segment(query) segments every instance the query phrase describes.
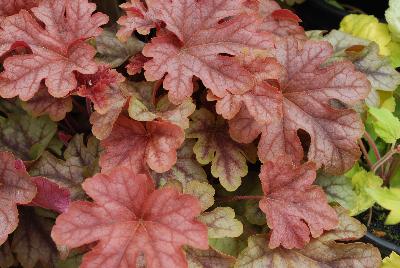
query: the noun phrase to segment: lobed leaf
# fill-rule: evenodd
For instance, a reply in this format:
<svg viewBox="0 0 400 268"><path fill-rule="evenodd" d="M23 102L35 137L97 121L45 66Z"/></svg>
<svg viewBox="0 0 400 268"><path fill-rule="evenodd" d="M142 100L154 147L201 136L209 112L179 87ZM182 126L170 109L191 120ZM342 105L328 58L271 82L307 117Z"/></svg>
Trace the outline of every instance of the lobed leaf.
<svg viewBox="0 0 400 268"><path fill-rule="evenodd" d="M214 202L215 189L207 182L206 182L195 180L188 182L184 187L183 191L185 194L189 194L196 197L199 201L200 202L202 211L204 211L213 206Z"/></svg>
<svg viewBox="0 0 400 268"><path fill-rule="evenodd" d="M0 245L4 243L7 239L8 235L14 231L18 225L18 215L17 204L27 204L32 201L36 194L36 188L29 175L26 171L23 162L15 158L13 154L8 152L0 152L0 196L1 209L0 210Z"/></svg>
<svg viewBox="0 0 400 268"><path fill-rule="evenodd" d="M400 122L398 118L393 115L390 111L384 108L369 107L368 113L375 119L372 121L372 125L376 134L381 138L387 143L392 144L396 143L397 140L400 139Z"/></svg>
<svg viewBox="0 0 400 268"><path fill-rule="evenodd" d="M214 114L203 108L199 110L196 110L191 117L192 121L189 128L186 132L186 138L196 138L197 141L193 148L197 160L200 164L204 165L211 162L211 172L213 176L219 179L222 186L229 191L234 191L241 185L241 178L245 176L248 172L246 160L244 153L240 145L232 140L229 136L225 121L219 117L215 118Z"/></svg>
<svg viewBox="0 0 400 268"><path fill-rule="evenodd" d="M6 17L9 16L19 13L19 11L23 9L28 10L32 8L33 7L37 6L39 0L0 0L0 21Z"/></svg>
<svg viewBox="0 0 400 268"><path fill-rule="evenodd" d="M397 253L393 252L389 256L383 259L382 266L380 267L385 268L395 268L400 265L400 257Z"/></svg>
<svg viewBox="0 0 400 268"><path fill-rule="evenodd" d="M227 268L231 268L235 261L235 258L218 252L212 249L206 250L199 250L188 247L185 250L189 268L206 268L210 267Z"/></svg>
<svg viewBox="0 0 400 268"><path fill-rule="evenodd" d="M193 152L193 148L196 142L192 139L186 139L181 147L177 152L177 160L174 166L171 167L171 169L163 173L153 173L151 177L157 180L155 181L166 181L177 180L181 182L185 189L188 189L192 186L188 186L189 183L193 181L207 182L207 175L201 165L197 162Z"/></svg>
<svg viewBox="0 0 400 268"><path fill-rule="evenodd" d="M173 124L167 122L159 121L146 122L146 124L120 116L115 125L109 137L101 141L101 145L105 150L100 157L100 165L104 174L108 172L117 166L129 168L135 172L141 172L146 171L148 166L153 170L160 173L170 170L177 160L177 155L176 151L182 144L184 140L184 133L181 128Z"/></svg>
<svg viewBox="0 0 400 268"><path fill-rule="evenodd" d="M40 2L38 6L31 9L32 13L22 9L17 15L7 17L1 22L0 39L0 56L13 49L16 43L22 43L31 50L32 54L16 55L6 58L3 65L4 70L0 75L0 95L5 98L10 98L18 96L25 101L31 99L39 89L42 80L44 80L50 94L55 97L63 97L76 88L77 84L74 72L85 74L94 74L97 70L97 66L93 59L96 49L85 43L86 39L99 35L101 31L100 26L108 22L108 17L102 13L91 14L95 11L96 5L85 0L45 0Z"/></svg>
<svg viewBox="0 0 400 268"><path fill-rule="evenodd" d="M241 222L235 218L235 212L232 208L228 207L218 207L213 210L209 212L204 212L197 218L202 222L207 225L208 229L208 234L209 238L237 237L243 233L243 226Z"/></svg>
<svg viewBox="0 0 400 268"><path fill-rule="evenodd" d="M12 267L15 263L16 261L14 256L11 251L10 245L8 241L7 241L0 246L0 267L4 268L8 268Z"/></svg>
<svg viewBox="0 0 400 268"><path fill-rule="evenodd" d="M46 267L53 267L58 256L57 248L50 236L51 229L54 223L50 219L38 216L31 208L22 208L20 215L20 223L13 236L11 247L16 256L16 258L23 268L33 268L40 264Z"/></svg>
<svg viewBox="0 0 400 268"><path fill-rule="evenodd" d="M344 267L354 268L358 267L373 268L380 266L381 257L379 250L371 245L358 242L350 243L349 241L361 238L366 232L366 228L359 222L355 219L348 216L344 210L336 208L339 216L340 224L336 229L328 232L318 238L313 238L305 248L292 250L280 248L271 249L266 246L267 240L264 235L258 235L250 237L248 243L248 247L239 254L235 267L239 268L262 267L287 268L291 267L308 268L331 267L339 268ZM346 243L339 243L334 240L348 242Z"/></svg>
<svg viewBox="0 0 400 268"><path fill-rule="evenodd" d="M315 164L310 162L299 166L295 164L286 158L281 158L273 162L266 162L262 167L260 177L265 196L259 203L260 209L266 213L268 226L272 229L269 243L269 247L273 249L281 245L285 248L291 249L304 247L310 240L310 235L315 238L321 236L324 230L330 230L337 227L338 221L335 210L328 205L326 196L322 189L316 185L312 185L316 177Z"/></svg>
<svg viewBox="0 0 400 268"><path fill-rule="evenodd" d="M366 191L377 203L386 209L391 211L386 219L385 224L392 225L400 223L400 210L399 212L400 204L400 188L381 188L375 187L377 188L367 188Z"/></svg>
<svg viewBox="0 0 400 268"><path fill-rule="evenodd" d="M97 52L96 59L101 62L106 64L112 68L115 68L120 66L132 56L140 52L143 48L144 44L136 38L130 37L127 41L123 43L116 38L116 33L110 30L104 30L101 35L97 36L95 40L95 45Z"/></svg>
<svg viewBox="0 0 400 268"><path fill-rule="evenodd" d="M59 121L64 119L67 113L72 111L73 108L72 99L71 97L59 98L55 98L49 94L46 88L42 87L38 91L33 98L26 102L22 102L22 107L30 114L35 117L43 116L44 115L48 115L52 121Z"/></svg>
<svg viewBox="0 0 400 268"><path fill-rule="evenodd" d="M168 97L172 103L179 104L191 95L193 91L193 76L199 77L205 86L211 90L217 97L224 97L229 91L238 94L248 91L253 85L250 74L238 64L231 62L229 57L220 54L238 55L245 50L267 50L273 48L273 35L259 29L261 21L258 17L244 14L243 0L207 0L203 1L189 0L174 0L167 4L161 1L147 1L148 12L155 20L165 22L167 31L159 31L157 37L153 38L143 49L143 55L152 59L144 64L146 80L151 81L159 80L166 74L163 84L165 89L169 91Z"/></svg>
<svg viewBox="0 0 400 268"><path fill-rule="evenodd" d="M144 256L145 266L150 268L161 267L187 267L186 259L181 247L187 245L201 249L208 249L206 226L195 220L201 211L200 204L197 199L189 195L184 195L171 188L166 188L155 190L151 179L144 175L138 175L123 166L110 171L110 175L98 174L83 183L83 188L95 202L85 202L79 201L72 203L67 212L58 217L52 232L52 237L57 244L73 248L98 241L97 245L83 257L82 267L98 267L99 262L108 267L136 266L139 256Z"/></svg>
<svg viewBox="0 0 400 268"><path fill-rule="evenodd" d="M304 154L298 131L303 129L310 137L310 144L308 150L307 159L316 163L318 167L323 166L325 171L331 174L340 174L349 169L360 156L360 151L356 141L363 135L363 124L357 113L349 109L335 107L331 102L338 101L347 105L352 105L367 97L371 85L363 74L354 70L354 66L349 62L338 62L325 67L320 67L333 53L332 48L329 43L325 42L308 41L302 44L293 39L289 38L277 44L277 60L286 68L286 73L280 80L280 88L283 95L283 117L266 125L255 121L246 109L242 109L240 113L230 122L230 134L236 141L250 143L261 133L261 137L258 147L258 154L261 161L266 161L275 159L281 155L291 155L294 161L299 161L303 159Z"/></svg>

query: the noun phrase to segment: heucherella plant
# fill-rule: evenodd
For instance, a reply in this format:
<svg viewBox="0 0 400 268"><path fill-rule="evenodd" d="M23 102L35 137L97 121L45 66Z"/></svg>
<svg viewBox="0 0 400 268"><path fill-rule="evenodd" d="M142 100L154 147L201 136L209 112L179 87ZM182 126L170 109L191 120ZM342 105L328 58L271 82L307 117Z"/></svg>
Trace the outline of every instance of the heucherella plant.
<svg viewBox="0 0 400 268"><path fill-rule="evenodd" d="M387 221L391 223L398 221L398 212L384 196L396 196L396 189L379 187L385 183L374 173L386 163L381 157L370 172L353 166L359 161L362 165L360 142L367 127L383 140L393 144L390 157L397 153L398 120L390 111L381 111L384 98L378 91L392 92L400 83L400 77L374 43L359 43L339 32L309 37L300 25L301 19L272 0L131 0L121 5L122 16L115 22L96 10L96 4L85 0L0 0L0 198L2 205L0 216L0 268L21 264L23 268L42 267L124 268L217 267L379 267L381 263L380 251L371 245L355 241L365 234L367 228L351 216L369 208L375 202L392 211ZM331 187L339 177L345 191ZM370 175L369 188L361 179Z"/></svg>

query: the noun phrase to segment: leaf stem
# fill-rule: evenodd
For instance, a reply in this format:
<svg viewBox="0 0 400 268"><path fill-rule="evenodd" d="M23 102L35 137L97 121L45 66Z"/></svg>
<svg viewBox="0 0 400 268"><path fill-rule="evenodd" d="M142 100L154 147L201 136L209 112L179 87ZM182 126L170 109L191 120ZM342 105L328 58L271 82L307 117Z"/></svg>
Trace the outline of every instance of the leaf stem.
<svg viewBox="0 0 400 268"><path fill-rule="evenodd" d="M375 173L376 173L377 169L389 160L394 154L399 153L400 153L400 146L396 146L398 147L395 147L388 152L378 161L372 166L371 171Z"/></svg>
<svg viewBox="0 0 400 268"><path fill-rule="evenodd" d="M377 160L379 161L381 158L379 151L376 144L370 135L366 130L364 133L364 136L368 143L371 148L372 148Z"/></svg>
<svg viewBox="0 0 400 268"><path fill-rule="evenodd" d="M362 154L363 154L365 159L367 163L371 170L373 165L368 155L368 153L362 140L360 139L359 138L358 142L360 149L361 147Z"/></svg>
<svg viewBox="0 0 400 268"><path fill-rule="evenodd" d="M227 196L229 197L224 197L216 198L216 201L219 202L232 202L240 200L260 200L265 197L263 196Z"/></svg>

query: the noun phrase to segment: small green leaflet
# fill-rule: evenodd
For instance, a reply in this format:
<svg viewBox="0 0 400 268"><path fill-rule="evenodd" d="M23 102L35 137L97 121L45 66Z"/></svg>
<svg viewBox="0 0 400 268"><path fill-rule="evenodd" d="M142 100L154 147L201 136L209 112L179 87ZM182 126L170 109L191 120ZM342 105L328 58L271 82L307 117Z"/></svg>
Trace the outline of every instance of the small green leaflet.
<svg viewBox="0 0 400 268"><path fill-rule="evenodd" d="M369 113L374 119L372 123L375 131L377 135L381 138L387 143L392 144L396 142L396 140L400 138L400 123L399 119L394 116L390 111L384 108L369 107Z"/></svg>
<svg viewBox="0 0 400 268"><path fill-rule="evenodd" d="M388 188L372 188L366 189L366 192L380 205L386 209L391 210L384 224L392 225L400 223L400 188Z"/></svg>

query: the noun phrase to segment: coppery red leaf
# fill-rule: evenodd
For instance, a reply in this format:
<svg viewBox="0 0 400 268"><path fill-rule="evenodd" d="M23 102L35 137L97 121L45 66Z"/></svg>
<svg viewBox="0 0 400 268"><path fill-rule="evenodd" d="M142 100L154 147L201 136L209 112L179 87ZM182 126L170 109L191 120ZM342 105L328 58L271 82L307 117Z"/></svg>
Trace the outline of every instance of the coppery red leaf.
<svg viewBox="0 0 400 268"><path fill-rule="evenodd" d="M154 189L154 185L150 178L145 175L138 175L126 168L121 167L111 171L110 175L98 174L83 183L83 187L94 202L79 201L72 203L67 212L58 217L51 236L58 245L73 248L99 241L95 247L84 256L81 267L88 268L93 268L101 266L118 268L129 267L136 267L139 259L144 256L144 261L147 268L172 267L188 267L185 255L181 247L187 245L201 249L208 249L207 227L195 219L201 212L200 202L191 195L181 194L172 188Z"/></svg>
<svg viewBox="0 0 400 268"><path fill-rule="evenodd" d="M333 53L331 45L326 42L307 41L303 44L294 39L289 38L277 44L277 59L287 70L280 80L280 89L283 95L283 117L266 125L255 121L246 109L242 109L238 116L230 122L230 132L233 138L241 142L250 142L262 133L258 149L259 160L265 161L272 160L280 155L289 155L297 162L303 159L303 149L297 131L301 129L305 131L310 135L311 141L307 157L310 161L314 161L318 167L323 166L328 173L340 174L352 167L354 163L360 156L359 148L356 141L362 136L364 129L361 119L357 113L345 106L354 104L367 97L370 89L370 84L364 74L357 72L350 62L338 62L324 67L320 67ZM340 101L346 108L333 104Z"/></svg>
<svg viewBox="0 0 400 268"><path fill-rule="evenodd" d="M130 119L121 115L115 124L110 136L101 142L101 146L106 150L100 155L100 165L103 172L107 172L118 166L130 168L135 172L143 172L147 170L147 166L159 173L168 171L176 162L177 158L177 154L176 150L181 146L184 140L184 132L180 127L171 123L160 121L153 121L144 123Z"/></svg>
<svg viewBox="0 0 400 268"><path fill-rule="evenodd" d="M211 90L217 97L223 97L229 92L239 94L248 90L254 85L249 73L238 64L234 64L227 56L221 56L221 54L238 55L246 50L267 50L272 48L274 42L273 35L259 29L261 21L258 17L244 13L243 0L174 0L172 1L147 1L148 7L153 13L156 19L165 22L167 31L158 31L158 35L143 49L144 56L153 58L144 65L146 80L153 81L161 79L167 73L164 80L164 88L169 90L169 98L172 103L179 104L193 93L193 76L199 77L205 86Z"/></svg>
<svg viewBox="0 0 400 268"><path fill-rule="evenodd" d="M39 1L37 0L0 0L0 21L5 17L10 16L16 14L21 10L23 9L28 10L37 5Z"/></svg>
<svg viewBox="0 0 400 268"><path fill-rule="evenodd" d="M268 226L272 229L269 245L270 248L275 248L281 245L286 248L303 248L310 240L310 235L315 238L320 236L324 230L330 230L336 228L338 224L338 219L334 209L328 205L324 191L318 186L312 184L316 177L316 167L314 163L308 163L301 165L296 165L288 158L280 158L275 162L266 162L262 167L260 177L265 196L260 202L260 208L266 213Z"/></svg>
<svg viewBox="0 0 400 268"><path fill-rule="evenodd" d="M31 8L31 12L22 9L18 14L6 18L1 22L0 33L0 56L13 49L16 43L23 44L31 50L32 54L16 55L7 58L4 62L4 71L0 75L0 96L7 98L18 96L23 100L27 100L33 97L40 87L40 83L44 80L50 94L55 97L64 97L78 85L74 75L74 71L86 74L94 74L97 70L97 66L93 58L96 52L94 48L85 42L88 38L99 35L101 31L100 26L108 22L108 17L102 13L91 14L95 11L96 5L85 0L42 0L38 7Z"/></svg>
<svg viewBox="0 0 400 268"><path fill-rule="evenodd" d="M20 160L15 158L13 154L8 152L0 152L0 245L5 242L9 234L15 230L18 224L18 215L17 204L28 204L36 196L36 188L25 168L24 163Z"/></svg>

